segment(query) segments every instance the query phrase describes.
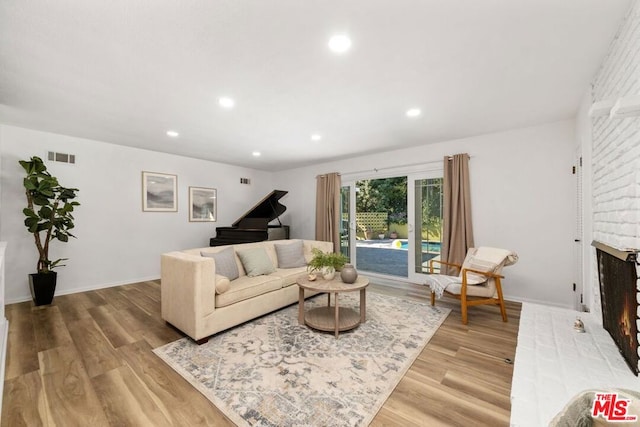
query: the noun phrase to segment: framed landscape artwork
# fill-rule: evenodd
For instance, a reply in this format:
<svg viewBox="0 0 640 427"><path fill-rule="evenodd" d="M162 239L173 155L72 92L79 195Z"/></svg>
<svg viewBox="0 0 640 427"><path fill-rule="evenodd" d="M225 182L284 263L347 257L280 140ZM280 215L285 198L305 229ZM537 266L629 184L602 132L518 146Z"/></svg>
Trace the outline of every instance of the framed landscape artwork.
<svg viewBox="0 0 640 427"><path fill-rule="evenodd" d="M217 192L215 188L193 187L189 187L189 221L196 222L212 222L216 221L217 196Z"/></svg>
<svg viewBox="0 0 640 427"><path fill-rule="evenodd" d="M177 212L177 175L168 174L142 171L142 175L143 211L158 212Z"/></svg>

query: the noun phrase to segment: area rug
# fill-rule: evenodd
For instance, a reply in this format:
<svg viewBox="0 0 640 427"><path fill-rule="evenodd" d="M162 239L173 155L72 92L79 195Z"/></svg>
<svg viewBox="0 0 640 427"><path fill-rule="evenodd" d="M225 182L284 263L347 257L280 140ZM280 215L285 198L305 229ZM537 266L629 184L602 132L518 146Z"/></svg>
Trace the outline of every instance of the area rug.
<svg viewBox="0 0 640 427"><path fill-rule="evenodd" d="M187 337L158 348L154 352L202 393L238 426L367 426L449 313L449 309L370 292L367 296L367 321L352 331L340 333L338 340L332 333L319 332L298 324L296 304L214 336L206 344L199 346ZM358 306L357 295L340 294L340 307ZM327 304L327 296L319 295L306 301L305 308Z"/></svg>

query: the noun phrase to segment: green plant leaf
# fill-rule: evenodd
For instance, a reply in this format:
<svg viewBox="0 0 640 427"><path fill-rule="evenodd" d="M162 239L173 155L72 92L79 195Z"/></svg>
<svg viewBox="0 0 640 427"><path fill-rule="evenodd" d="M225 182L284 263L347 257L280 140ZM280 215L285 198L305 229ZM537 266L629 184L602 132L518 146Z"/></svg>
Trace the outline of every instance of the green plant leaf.
<svg viewBox="0 0 640 427"><path fill-rule="evenodd" d="M42 206L38 213L38 215L42 218L48 218L51 216L52 210L49 206L43 205L45 206Z"/></svg>
<svg viewBox="0 0 640 427"><path fill-rule="evenodd" d="M32 210L28 208L24 208L23 210L23 214L28 217L34 218L38 218L38 215Z"/></svg>

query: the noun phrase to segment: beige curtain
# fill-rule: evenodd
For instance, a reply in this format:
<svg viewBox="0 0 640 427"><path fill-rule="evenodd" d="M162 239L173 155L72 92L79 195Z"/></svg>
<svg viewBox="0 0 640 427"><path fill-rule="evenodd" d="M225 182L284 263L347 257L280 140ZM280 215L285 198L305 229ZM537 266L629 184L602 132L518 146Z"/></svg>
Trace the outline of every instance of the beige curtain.
<svg viewBox="0 0 640 427"><path fill-rule="evenodd" d="M339 173L331 173L323 175L318 175L317 180L316 207L316 240L333 242L335 252L340 252L340 240L339 236L340 220L340 201L341 179Z"/></svg>
<svg viewBox="0 0 640 427"><path fill-rule="evenodd" d="M467 153L444 157L443 202L444 202L443 215L442 260L458 264L462 264L469 248L474 246L473 231L471 219L471 208L469 174L469 157ZM454 274L451 269L443 269L443 274Z"/></svg>

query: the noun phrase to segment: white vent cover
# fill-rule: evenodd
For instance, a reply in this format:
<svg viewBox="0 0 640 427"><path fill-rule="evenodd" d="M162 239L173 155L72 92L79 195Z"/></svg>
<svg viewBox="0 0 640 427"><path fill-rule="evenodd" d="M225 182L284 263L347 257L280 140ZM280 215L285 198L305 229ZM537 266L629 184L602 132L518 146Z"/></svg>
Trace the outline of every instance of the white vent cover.
<svg viewBox="0 0 640 427"><path fill-rule="evenodd" d="M51 161L66 163L75 164L75 155L73 154L61 153L49 151L48 154L48 160Z"/></svg>

